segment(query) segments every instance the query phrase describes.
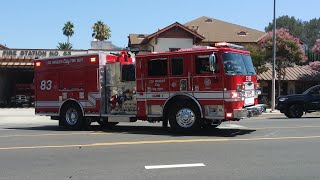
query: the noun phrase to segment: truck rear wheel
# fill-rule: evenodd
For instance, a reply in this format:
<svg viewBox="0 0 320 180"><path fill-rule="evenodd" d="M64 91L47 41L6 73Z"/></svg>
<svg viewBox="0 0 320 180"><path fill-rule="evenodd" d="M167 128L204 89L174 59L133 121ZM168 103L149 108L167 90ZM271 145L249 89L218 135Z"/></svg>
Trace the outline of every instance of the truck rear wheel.
<svg viewBox="0 0 320 180"><path fill-rule="evenodd" d="M172 129L179 131L190 131L199 129L201 127L200 122L200 111L198 107L192 102L186 101L188 102L186 102L182 104L176 104L174 105L172 110L169 115L169 122Z"/></svg>
<svg viewBox="0 0 320 180"><path fill-rule="evenodd" d="M68 104L64 107L63 108L61 114L61 120L65 127L66 127L73 130L79 130L85 127L87 124L84 119L82 112L79 106L73 103L69 103L71 104Z"/></svg>

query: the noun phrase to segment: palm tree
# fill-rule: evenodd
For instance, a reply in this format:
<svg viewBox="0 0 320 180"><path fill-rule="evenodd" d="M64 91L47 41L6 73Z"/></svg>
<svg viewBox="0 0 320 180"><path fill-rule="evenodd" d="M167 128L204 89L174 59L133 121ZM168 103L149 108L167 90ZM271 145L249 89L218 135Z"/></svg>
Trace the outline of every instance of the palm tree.
<svg viewBox="0 0 320 180"><path fill-rule="evenodd" d="M66 22L62 30L63 30L63 33L66 37L67 35L67 43L69 43L69 39L74 33L74 25L71 21L67 21L69 22Z"/></svg>
<svg viewBox="0 0 320 180"><path fill-rule="evenodd" d="M101 21L97 21L93 26L92 28L93 30L92 37L93 37L98 40L101 41L108 39L111 37L111 31L109 27Z"/></svg>
<svg viewBox="0 0 320 180"><path fill-rule="evenodd" d="M60 50L71 50L72 48L72 44L68 43L58 43L57 49L58 48Z"/></svg>

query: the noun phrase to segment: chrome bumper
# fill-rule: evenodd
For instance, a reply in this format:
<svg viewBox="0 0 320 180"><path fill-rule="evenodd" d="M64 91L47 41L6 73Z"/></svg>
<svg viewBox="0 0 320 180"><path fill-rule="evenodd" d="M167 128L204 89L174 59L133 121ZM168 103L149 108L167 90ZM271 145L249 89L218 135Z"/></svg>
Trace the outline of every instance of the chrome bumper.
<svg viewBox="0 0 320 180"><path fill-rule="evenodd" d="M233 111L234 117L234 118L241 119L254 116L258 116L262 114L265 110L265 106L263 105L254 105L256 106L252 106L241 109L236 109Z"/></svg>

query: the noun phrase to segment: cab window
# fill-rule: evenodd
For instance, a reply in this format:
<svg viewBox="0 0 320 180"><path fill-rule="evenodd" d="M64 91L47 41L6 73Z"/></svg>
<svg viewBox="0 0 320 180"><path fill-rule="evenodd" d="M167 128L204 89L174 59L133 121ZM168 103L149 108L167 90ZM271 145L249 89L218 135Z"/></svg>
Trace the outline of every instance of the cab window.
<svg viewBox="0 0 320 180"><path fill-rule="evenodd" d="M197 56L195 57L196 71L197 74L208 74L208 73L212 74L213 72L210 70L209 55L200 55L202 56ZM217 73L219 72L219 66L217 61L214 65L214 69L215 69L214 73ZM217 59L217 56L216 57Z"/></svg>
<svg viewBox="0 0 320 180"><path fill-rule="evenodd" d="M175 57L171 59L171 71L172 75L182 75L184 71L183 64L183 58L181 57Z"/></svg>
<svg viewBox="0 0 320 180"><path fill-rule="evenodd" d="M157 59L152 59L148 61L148 76L163 76L167 75L167 59L165 58L161 58Z"/></svg>
<svg viewBox="0 0 320 180"><path fill-rule="evenodd" d="M196 73L199 74L203 74L212 72L211 70L210 72L209 59L209 55L206 55L202 56L196 56L195 61L196 61L195 65L196 63Z"/></svg>

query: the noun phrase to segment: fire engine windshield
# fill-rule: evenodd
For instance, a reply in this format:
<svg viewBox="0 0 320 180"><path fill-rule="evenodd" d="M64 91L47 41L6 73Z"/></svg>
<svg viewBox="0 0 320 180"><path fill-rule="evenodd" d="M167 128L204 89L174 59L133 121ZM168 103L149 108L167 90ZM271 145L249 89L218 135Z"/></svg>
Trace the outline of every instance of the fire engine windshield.
<svg viewBox="0 0 320 180"><path fill-rule="evenodd" d="M241 54L233 53L223 53L222 56L224 67L225 73L229 75L256 75L256 73L250 55Z"/></svg>

